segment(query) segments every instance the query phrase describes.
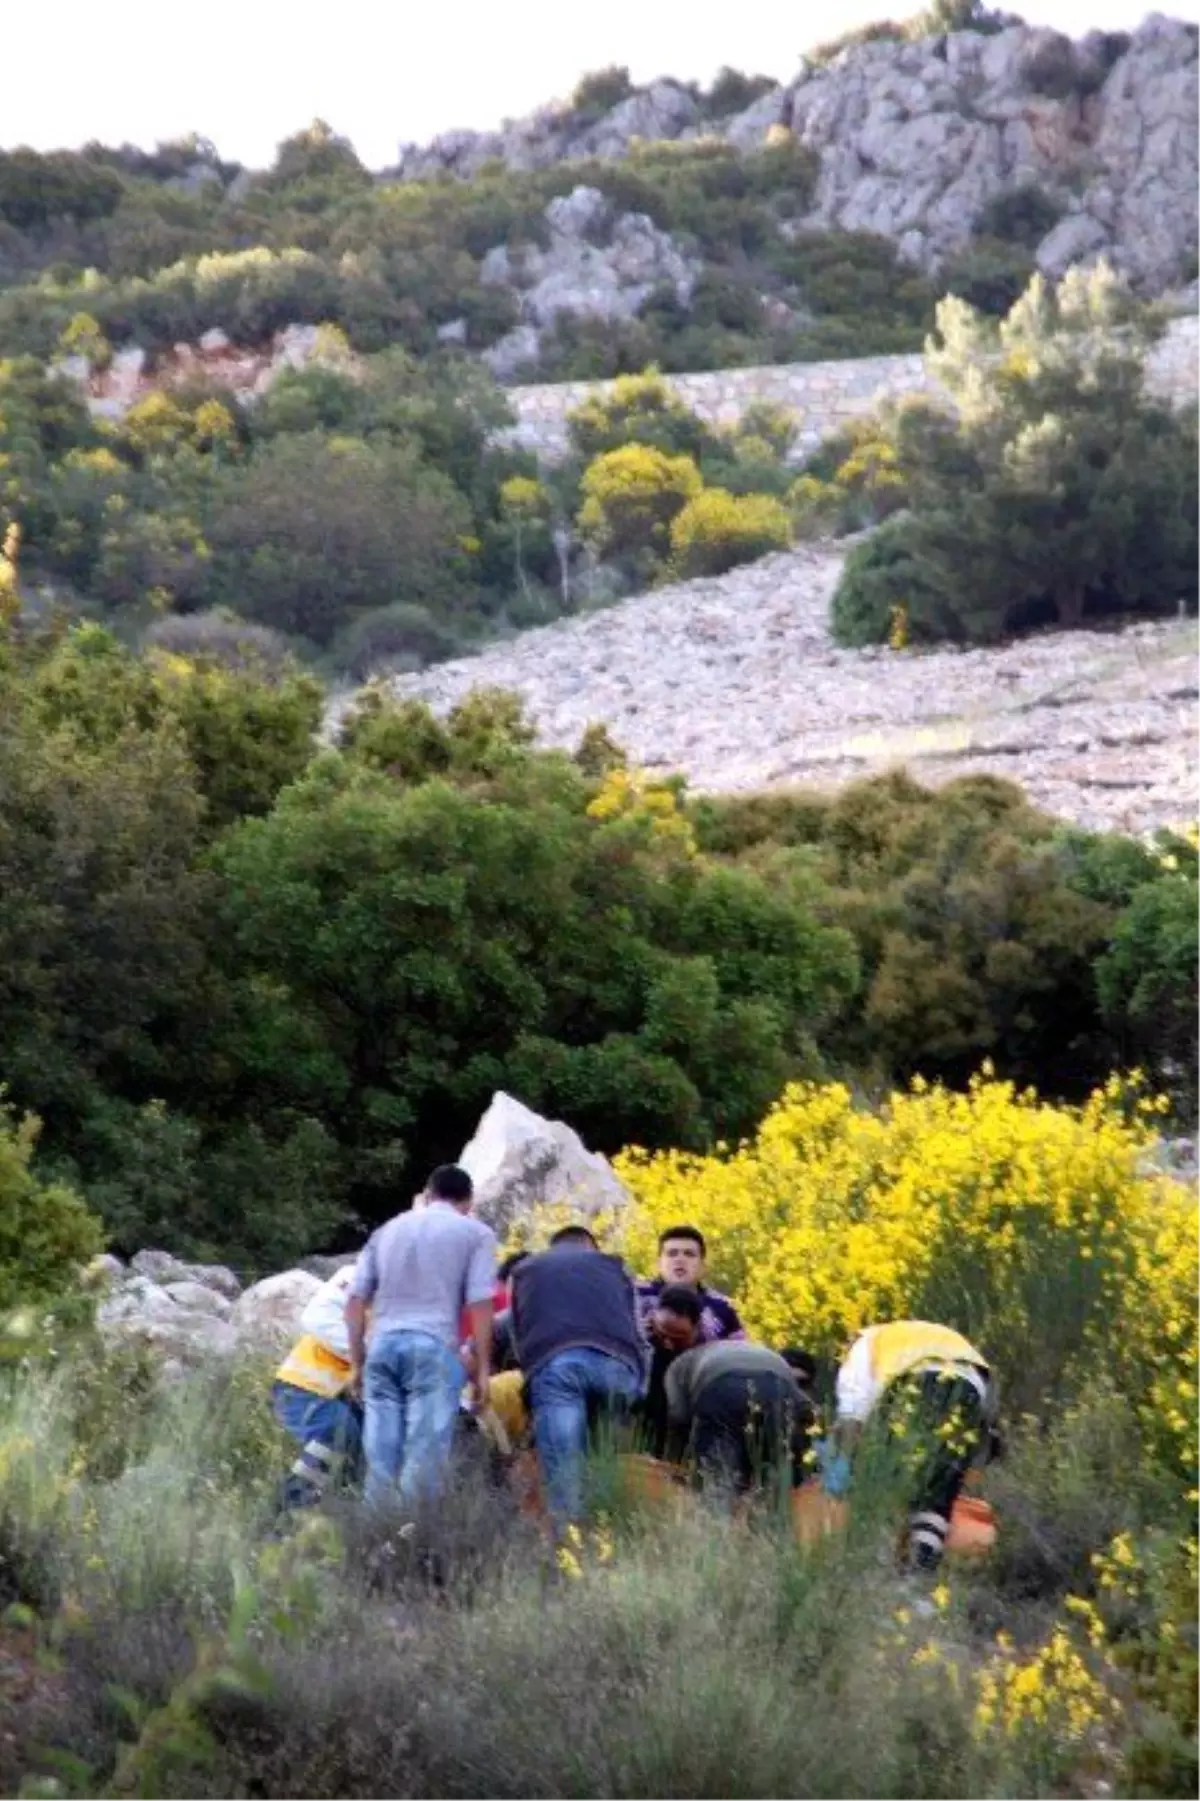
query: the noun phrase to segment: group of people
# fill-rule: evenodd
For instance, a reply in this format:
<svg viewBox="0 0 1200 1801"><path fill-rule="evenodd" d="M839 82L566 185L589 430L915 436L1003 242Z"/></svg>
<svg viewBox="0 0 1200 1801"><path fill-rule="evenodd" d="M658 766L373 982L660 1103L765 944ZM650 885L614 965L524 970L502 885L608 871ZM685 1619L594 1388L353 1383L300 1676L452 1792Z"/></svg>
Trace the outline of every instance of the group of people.
<svg viewBox="0 0 1200 1801"><path fill-rule="evenodd" d="M835 1375L831 1429L820 1428L818 1361L800 1349L775 1350L749 1339L732 1301L706 1284L706 1243L700 1230L684 1224L660 1235L658 1276L639 1281L580 1224L560 1229L544 1252L519 1254L499 1263L496 1235L472 1213L472 1178L456 1165L435 1168L415 1206L379 1227L357 1259L323 1286L303 1313L300 1337L279 1369L273 1393L276 1417L300 1447L285 1484L284 1505L297 1508L320 1500L332 1482L362 1477L367 1505L415 1510L438 1497L462 1436L483 1433L502 1466L532 1442L548 1519L557 1531L583 1516L588 1452L600 1441L631 1444L673 1465L684 1465L710 1494L734 1498L776 1483L798 1487L815 1468L828 1495L847 1494L862 1428L874 1418L920 1442L905 1548L912 1567L935 1569L945 1548L952 1508L968 1472L995 1446L995 1389L986 1360L962 1335L944 1325L908 1320L872 1325L858 1336Z"/></svg>

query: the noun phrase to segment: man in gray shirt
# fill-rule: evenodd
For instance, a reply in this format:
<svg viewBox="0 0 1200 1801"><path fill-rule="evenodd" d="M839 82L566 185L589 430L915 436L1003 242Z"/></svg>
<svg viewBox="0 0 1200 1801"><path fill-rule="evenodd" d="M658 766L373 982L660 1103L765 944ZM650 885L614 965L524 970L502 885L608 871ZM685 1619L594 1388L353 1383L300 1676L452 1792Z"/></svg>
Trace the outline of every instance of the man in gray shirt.
<svg viewBox="0 0 1200 1801"><path fill-rule="evenodd" d="M478 1405L486 1398L490 1372L497 1239L489 1227L470 1216L473 1191L470 1175L454 1165L435 1168L415 1209L398 1215L377 1230L360 1255L346 1311L355 1384L362 1387L365 1405L366 1500L373 1506L394 1497L398 1485L400 1499L409 1506L435 1495L445 1475L465 1369L459 1355L459 1325L462 1308L467 1307L478 1360L472 1386ZM367 1306L371 1308L371 1342L365 1348Z"/></svg>

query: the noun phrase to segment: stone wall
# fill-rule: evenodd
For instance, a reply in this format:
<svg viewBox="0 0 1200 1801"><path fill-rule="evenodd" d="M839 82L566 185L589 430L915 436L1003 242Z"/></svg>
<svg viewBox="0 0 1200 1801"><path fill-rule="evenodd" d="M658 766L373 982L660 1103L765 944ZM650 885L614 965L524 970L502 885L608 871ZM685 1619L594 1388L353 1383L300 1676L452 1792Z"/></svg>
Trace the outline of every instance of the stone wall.
<svg viewBox="0 0 1200 1801"><path fill-rule="evenodd" d="M800 429L794 453L799 459L848 420L871 411L881 399L916 392L938 392L920 354L761 367L668 376L667 383L689 407L712 424L732 424L752 402L765 401L783 405L797 417ZM509 437L552 462L566 450L566 416L588 396L611 388L608 382L574 382L513 387L507 395L518 422ZM1182 405L1197 402L1198 317L1176 318L1148 361L1148 383L1152 390Z"/></svg>

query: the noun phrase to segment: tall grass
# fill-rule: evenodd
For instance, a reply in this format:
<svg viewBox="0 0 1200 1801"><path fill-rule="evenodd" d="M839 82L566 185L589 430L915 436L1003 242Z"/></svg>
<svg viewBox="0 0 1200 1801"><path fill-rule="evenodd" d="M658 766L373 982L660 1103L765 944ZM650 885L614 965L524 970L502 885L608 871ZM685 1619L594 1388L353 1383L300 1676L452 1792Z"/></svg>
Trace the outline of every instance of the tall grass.
<svg viewBox="0 0 1200 1801"><path fill-rule="evenodd" d="M801 1551L770 1506L755 1521L734 1521L683 1497L669 1512L616 1503L558 1557L508 1500L466 1469L445 1502L406 1539L369 1523L349 1496L287 1535L276 1532L272 1496L289 1453L269 1421L266 1371L249 1366L155 1390L120 1362L88 1357L8 1375L0 1395L0 1656L25 1672L10 1698L0 1681L0 1793L182 1796L663 1796L1054 1795L1098 1779L1119 1783L1130 1747L1152 1745L1153 1793L1187 1792L1186 1729L1155 1687L1079 1637L1079 1654L1126 1707L1119 1730L1097 1705L1079 1733L1051 1689L1046 1714L981 1728L978 1683L997 1658L997 1631L1030 1657L1063 1615L1063 1596L1088 1592L1090 1556L1167 1518L1155 1483L1124 1470L1112 1394L1058 1420L1019 1424L1008 1467L996 1476L1004 1536L991 1566L952 1571L928 1618L921 1617L893 1559L898 1500L884 1476L857 1496L849 1533ZM1143 1597L1132 1643L1161 1630L1164 1616Z"/></svg>

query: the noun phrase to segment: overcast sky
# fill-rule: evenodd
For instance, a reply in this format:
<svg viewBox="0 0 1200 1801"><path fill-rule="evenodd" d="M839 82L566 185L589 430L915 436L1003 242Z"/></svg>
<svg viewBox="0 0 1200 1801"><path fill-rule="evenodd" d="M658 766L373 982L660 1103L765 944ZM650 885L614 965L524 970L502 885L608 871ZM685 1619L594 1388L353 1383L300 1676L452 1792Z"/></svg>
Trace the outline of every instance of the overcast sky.
<svg viewBox="0 0 1200 1801"><path fill-rule="evenodd" d="M790 80L805 47L857 24L916 11L917 0L843 0L819 9L762 0L701 0L687 7L664 0L413 0L207 0L197 6L164 5L162 0L109 0L98 10L88 0L10 0L4 22L4 92L0 120L0 146L76 147L91 139L148 146L196 131L212 140L224 156L259 168L271 162L277 141L319 116L349 138L370 167L392 163L401 142L422 142L451 127L491 128L571 91L581 74L616 63L628 65L637 83L665 74L707 82L723 64ZM1009 9L1077 36L1091 28L1132 29L1150 8L1133 0L1032 0ZM1164 11L1200 22L1200 0L1174 0Z"/></svg>

